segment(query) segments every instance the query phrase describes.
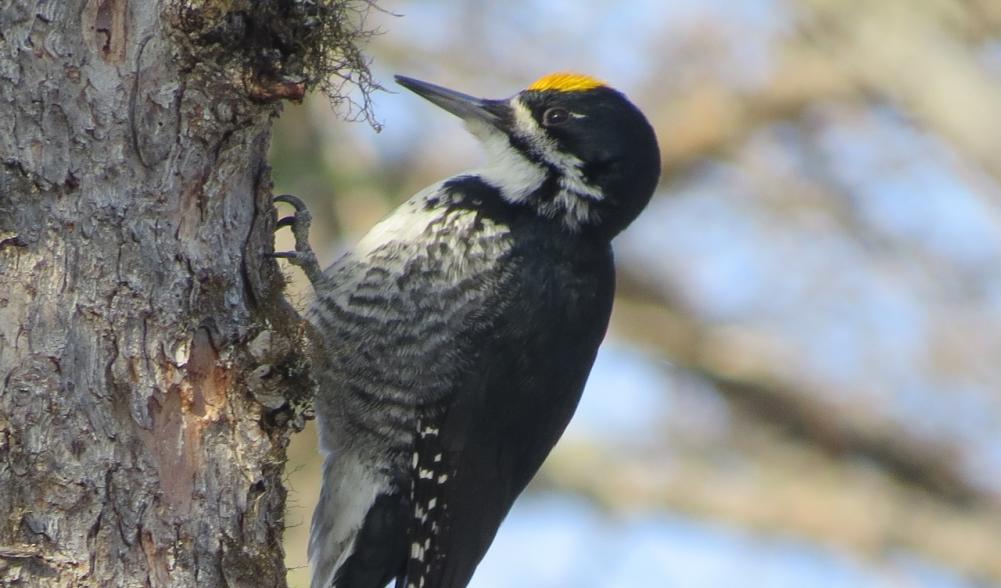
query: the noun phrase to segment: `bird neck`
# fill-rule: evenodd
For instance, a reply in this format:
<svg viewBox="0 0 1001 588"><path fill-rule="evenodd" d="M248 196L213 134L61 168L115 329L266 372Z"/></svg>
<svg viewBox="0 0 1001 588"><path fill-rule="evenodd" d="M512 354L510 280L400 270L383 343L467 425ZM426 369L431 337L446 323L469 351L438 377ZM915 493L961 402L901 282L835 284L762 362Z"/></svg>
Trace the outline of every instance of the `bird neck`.
<svg viewBox="0 0 1001 588"><path fill-rule="evenodd" d="M575 168L569 173L554 166L537 163L526 158L513 150L507 150L502 157L493 159L490 165L462 174L468 176L476 176L498 191L502 199L510 205L530 208L539 216L559 223L563 229L572 233L579 233L598 223L600 217L598 206L603 199L602 193L584 182L579 171Z"/></svg>

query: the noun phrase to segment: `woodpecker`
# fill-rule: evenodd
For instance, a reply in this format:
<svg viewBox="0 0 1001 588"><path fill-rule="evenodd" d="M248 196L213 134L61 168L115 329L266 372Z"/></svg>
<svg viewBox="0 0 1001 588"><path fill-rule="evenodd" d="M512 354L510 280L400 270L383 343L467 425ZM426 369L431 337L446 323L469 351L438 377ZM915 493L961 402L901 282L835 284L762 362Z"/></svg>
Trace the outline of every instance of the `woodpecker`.
<svg viewBox="0 0 1001 588"><path fill-rule="evenodd" d="M633 221L649 201L660 175L660 157L654 131L642 113L624 95L592 77L571 73L548 74L509 99L482 99L399 75L396 82L459 118L485 148L486 166L454 176L418 192L372 230L349 252L321 274L305 238L308 213L296 198L278 197L298 210L278 223L294 227L296 252L278 254L303 267L315 286L315 300L307 316L320 337L312 358L318 390L315 406L324 465L321 496L312 521L309 549L313 588L382 588L392 581L397 588L458 588L466 586L505 516L563 432L575 410L609 319L615 285L611 239Z"/></svg>

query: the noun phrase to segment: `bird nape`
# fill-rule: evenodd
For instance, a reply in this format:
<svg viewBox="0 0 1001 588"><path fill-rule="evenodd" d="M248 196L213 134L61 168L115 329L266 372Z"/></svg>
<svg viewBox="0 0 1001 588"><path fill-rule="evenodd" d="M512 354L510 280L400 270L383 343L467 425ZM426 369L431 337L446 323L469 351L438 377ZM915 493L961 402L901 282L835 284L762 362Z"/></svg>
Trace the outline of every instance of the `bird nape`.
<svg viewBox="0 0 1001 588"><path fill-rule="evenodd" d="M375 227L349 252L321 273L306 241L307 212L297 198L285 196L275 199L294 205L296 213L278 224L293 227L297 251L277 254L304 268L316 295L308 315L317 335L312 352L320 446L325 458L321 496L312 520L309 550L313 588L381 588L393 581L397 587L452 588L465 587L513 503L558 440L574 412L609 320L615 284L610 241L647 205L660 175L660 157L654 132L642 113L618 91L586 75L562 73L543 77L509 99L481 99L399 75L398 83L461 119L486 150L486 165L436 183L416 194Z"/></svg>

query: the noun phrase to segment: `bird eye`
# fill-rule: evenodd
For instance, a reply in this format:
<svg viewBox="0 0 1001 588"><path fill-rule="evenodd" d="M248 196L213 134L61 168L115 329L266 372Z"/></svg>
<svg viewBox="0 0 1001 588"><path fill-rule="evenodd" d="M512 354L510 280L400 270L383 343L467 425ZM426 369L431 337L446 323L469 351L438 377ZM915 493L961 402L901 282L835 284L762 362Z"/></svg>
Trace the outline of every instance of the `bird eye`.
<svg viewBox="0 0 1001 588"><path fill-rule="evenodd" d="M569 112L565 108L553 107L555 108L550 108L544 112L542 120L544 126L554 126L562 124L569 120L570 116Z"/></svg>

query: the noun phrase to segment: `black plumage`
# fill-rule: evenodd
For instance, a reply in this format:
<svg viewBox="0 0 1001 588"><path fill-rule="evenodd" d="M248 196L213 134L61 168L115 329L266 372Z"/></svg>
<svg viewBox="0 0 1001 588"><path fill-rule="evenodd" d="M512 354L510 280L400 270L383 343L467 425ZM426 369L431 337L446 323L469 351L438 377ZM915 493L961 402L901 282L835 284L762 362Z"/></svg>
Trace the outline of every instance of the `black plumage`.
<svg viewBox="0 0 1001 588"><path fill-rule="evenodd" d="M468 364L459 375L453 401L437 413L420 419L416 448L419 455L418 473L426 463L438 480L442 471L449 477L445 483L425 483L418 477L412 502L415 507L435 502L437 533L427 524L416 524L410 538L423 552L423 558L411 558L407 578L417 586L464 587L494 536L500 522L561 435L575 409L606 326L611 307L614 282L610 247L580 239L549 239L536 218L528 215L511 224L512 251L504 261L502 287L483 300L484 306L494 309L482 325L463 342ZM433 426L438 434L421 439L420 434Z"/></svg>
<svg viewBox="0 0 1001 588"><path fill-rule="evenodd" d="M574 412L609 319L613 297L614 271L610 239L636 216L649 199L660 171L655 136L644 118L622 95L587 77L561 75L545 77L528 90L504 102L480 100L404 77L401 83L462 118L484 144L495 165L449 179L414 196L315 281L317 298L309 317L323 338L314 355L314 369L320 387L317 402L322 447L327 454L322 495L314 516L310 544L314 588L379 588L391 581L416 588L459 588L466 585L507 513L560 436Z"/></svg>

